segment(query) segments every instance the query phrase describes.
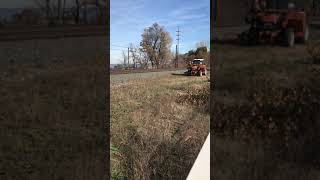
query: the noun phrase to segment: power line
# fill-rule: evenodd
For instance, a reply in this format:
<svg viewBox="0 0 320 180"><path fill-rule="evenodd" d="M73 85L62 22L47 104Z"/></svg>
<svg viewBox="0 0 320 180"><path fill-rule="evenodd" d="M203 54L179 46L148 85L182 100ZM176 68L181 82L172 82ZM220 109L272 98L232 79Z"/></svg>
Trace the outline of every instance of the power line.
<svg viewBox="0 0 320 180"><path fill-rule="evenodd" d="M112 46L111 44L111 47L121 48L125 48L125 49L129 47L127 46L128 47L120 46Z"/></svg>
<svg viewBox="0 0 320 180"><path fill-rule="evenodd" d="M120 45L110 44L110 46L118 47L127 48L129 46L124 46Z"/></svg>
<svg viewBox="0 0 320 180"><path fill-rule="evenodd" d="M122 51L127 51L124 49L111 49L109 50Z"/></svg>

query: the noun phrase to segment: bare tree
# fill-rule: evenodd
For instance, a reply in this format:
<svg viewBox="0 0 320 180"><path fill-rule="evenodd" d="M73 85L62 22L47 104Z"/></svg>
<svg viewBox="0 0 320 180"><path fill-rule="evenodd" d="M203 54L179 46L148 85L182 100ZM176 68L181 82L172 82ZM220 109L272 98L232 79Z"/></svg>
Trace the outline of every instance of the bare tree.
<svg viewBox="0 0 320 180"><path fill-rule="evenodd" d="M38 8L44 12L47 22L50 24L52 20L52 15L51 10L52 12L51 1L49 0L35 0L33 1L37 4Z"/></svg>
<svg viewBox="0 0 320 180"><path fill-rule="evenodd" d="M62 23L63 20L66 3L66 0L34 0L38 7L39 8L44 12L46 19L49 24L58 24Z"/></svg>
<svg viewBox="0 0 320 180"><path fill-rule="evenodd" d="M123 59L122 63L126 69L128 62L128 57L126 51L123 50L122 53L122 57Z"/></svg>
<svg viewBox="0 0 320 180"><path fill-rule="evenodd" d="M196 58L195 51L193 50L191 50L187 53L186 54L184 59L185 61L185 65L187 65L191 62Z"/></svg>
<svg viewBox="0 0 320 180"><path fill-rule="evenodd" d="M129 46L129 50L133 64L133 67L136 68L138 67L138 65L142 68L146 68L148 65L148 61L149 63L147 53L145 52L143 48L142 48L137 45L135 45L131 43Z"/></svg>
<svg viewBox="0 0 320 180"><path fill-rule="evenodd" d="M130 48L129 46L130 51L133 64L133 67L136 68L137 63L139 60L138 61L139 57L139 48L138 48L131 43L130 44Z"/></svg>
<svg viewBox="0 0 320 180"><path fill-rule="evenodd" d="M96 15L97 17L98 22L102 22L103 16L103 12L102 14L103 10L104 12L103 5L100 0L95 0L95 5L97 9Z"/></svg>
<svg viewBox="0 0 320 180"><path fill-rule="evenodd" d="M66 0L63 0L62 11L62 15L61 20L62 18L62 24L66 23L65 22L65 14L66 4Z"/></svg>
<svg viewBox="0 0 320 180"><path fill-rule="evenodd" d="M136 63L140 65L140 67L144 69L148 68L149 62L149 58L147 53L143 48L139 48L137 52L138 52L138 57L140 58L138 58Z"/></svg>
<svg viewBox="0 0 320 180"><path fill-rule="evenodd" d="M208 43L204 41L199 41L201 42L196 43L196 48L204 47L208 47Z"/></svg>
<svg viewBox="0 0 320 180"><path fill-rule="evenodd" d="M185 57L184 59L186 64L187 64L191 61L196 58L200 59L204 59L205 63L208 65L210 65L210 52L207 46L208 46L206 42L205 41L201 41L197 43L196 44L196 50L190 50L187 54L186 52Z"/></svg>
<svg viewBox="0 0 320 180"><path fill-rule="evenodd" d="M75 14L74 12L75 16L75 23L78 24L80 23L80 7L81 9L80 1L79 0L75 0Z"/></svg>
<svg viewBox="0 0 320 180"><path fill-rule="evenodd" d="M163 67L167 62L170 58L170 53L171 53L170 49L172 41L172 39L170 35L167 31L165 31L164 27L156 23L155 22L152 26L145 29L142 35L142 40L140 44L142 48L147 54L152 66L158 68Z"/></svg>
<svg viewBox="0 0 320 180"><path fill-rule="evenodd" d="M56 16L58 23L61 23L62 11L63 11L62 8L62 0L58 0L57 9L57 16Z"/></svg>

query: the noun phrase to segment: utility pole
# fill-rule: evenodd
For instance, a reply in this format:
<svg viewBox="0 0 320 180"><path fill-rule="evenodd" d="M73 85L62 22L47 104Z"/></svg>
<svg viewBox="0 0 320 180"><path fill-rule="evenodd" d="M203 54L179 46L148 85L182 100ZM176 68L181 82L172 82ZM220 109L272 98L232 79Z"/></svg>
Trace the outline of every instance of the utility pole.
<svg viewBox="0 0 320 180"><path fill-rule="evenodd" d="M129 46L128 49L128 59L127 57L128 63L128 68L130 64L129 55Z"/></svg>
<svg viewBox="0 0 320 180"><path fill-rule="evenodd" d="M176 45L176 53L175 64L175 68L179 67L178 66L178 45Z"/></svg>
<svg viewBox="0 0 320 180"><path fill-rule="evenodd" d="M180 37L181 35L180 34L181 30L180 32L179 27L178 25L178 30L175 32L177 32L177 36L176 34L177 38L176 41L177 39L176 52L176 57L175 68L178 68L179 58L179 49Z"/></svg>

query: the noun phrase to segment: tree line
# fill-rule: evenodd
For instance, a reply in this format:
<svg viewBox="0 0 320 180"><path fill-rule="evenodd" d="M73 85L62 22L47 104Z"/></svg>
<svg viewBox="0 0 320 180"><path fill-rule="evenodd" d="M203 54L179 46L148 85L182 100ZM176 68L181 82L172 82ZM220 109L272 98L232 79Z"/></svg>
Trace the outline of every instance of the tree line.
<svg viewBox="0 0 320 180"><path fill-rule="evenodd" d="M172 42L172 38L169 32L166 31L165 28L157 23L154 23L152 26L145 28L141 36L141 41L139 45L130 44L128 50L130 51L124 50L122 52L122 63L117 66L117 68L132 68L134 69L139 68L143 69L152 68L156 69L169 68L174 67L174 63L178 58L179 67L185 67L191 61L195 58L199 58L204 59L207 64L209 64L210 54L207 47L207 43L203 42L196 43L197 50L191 50L185 54L176 56L174 52L171 51Z"/></svg>
<svg viewBox="0 0 320 180"><path fill-rule="evenodd" d="M33 25L53 25L76 24L106 24L107 18L107 5L105 0L33 0L35 4L35 8L25 8L17 12L10 17L6 18L2 17L0 20L0 25L4 26L12 24Z"/></svg>
<svg viewBox="0 0 320 180"><path fill-rule="evenodd" d="M94 17L97 23L103 23L106 18L106 2L103 0L34 0L38 6L42 11L45 15L46 18L50 25L51 24L64 23L65 17L68 16L73 18L73 22L76 24L81 24L79 23L87 24L89 23L88 16L90 11L94 13Z"/></svg>
<svg viewBox="0 0 320 180"><path fill-rule="evenodd" d="M196 44L196 48L195 50L191 50L184 54L183 57L185 64L189 64L193 59L204 59L204 63L208 65L209 67L210 63L210 52L208 48L208 44L205 42L201 41Z"/></svg>

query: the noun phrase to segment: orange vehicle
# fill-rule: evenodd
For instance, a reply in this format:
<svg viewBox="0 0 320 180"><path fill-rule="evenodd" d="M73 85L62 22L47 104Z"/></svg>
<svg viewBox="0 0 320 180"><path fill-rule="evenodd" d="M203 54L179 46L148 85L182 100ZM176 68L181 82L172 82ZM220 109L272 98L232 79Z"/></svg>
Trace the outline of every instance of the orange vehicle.
<svg viewBox="0 0 320 180"><path fill-rule="evenodd" d="M266 9L260 12L251 14L245 19L247 23L251 24L250 28L245 32L239 35L239 39L244 43L248 45L253 45L258 44L269 43L282 42L287 46L291 47L297 42L303 43L307 41L309 37L309 29L306 14L303 10L296 10L292 7L286 10Z"/></svg>
<svg viewBox="0 0 320 180"><path fill-rule="evenodd" d="M204 60L202 59L194 59L190 64L187 71L186 70L185 74L193 76L197 75L201 76L203 75L207 75L207 68L205 64L204 65Z"/></svg>

